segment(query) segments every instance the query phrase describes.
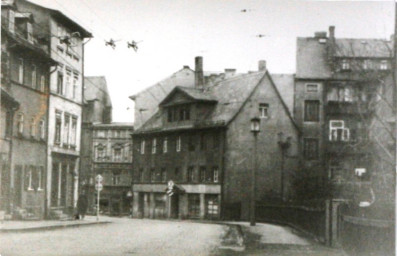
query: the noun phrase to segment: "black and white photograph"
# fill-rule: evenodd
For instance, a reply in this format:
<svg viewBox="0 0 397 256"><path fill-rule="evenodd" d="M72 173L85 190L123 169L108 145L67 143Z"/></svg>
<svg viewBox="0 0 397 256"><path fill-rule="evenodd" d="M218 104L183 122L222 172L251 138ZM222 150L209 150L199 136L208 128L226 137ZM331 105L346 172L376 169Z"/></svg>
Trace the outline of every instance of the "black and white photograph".
<svg viewBox="0 0 397 256"><path fill-rule="evenodd" d="M62 0L1 0L0 215L0 256L243 256L248 255L283 256L396 256L397 103L397 2L393 0Z"/></svg>

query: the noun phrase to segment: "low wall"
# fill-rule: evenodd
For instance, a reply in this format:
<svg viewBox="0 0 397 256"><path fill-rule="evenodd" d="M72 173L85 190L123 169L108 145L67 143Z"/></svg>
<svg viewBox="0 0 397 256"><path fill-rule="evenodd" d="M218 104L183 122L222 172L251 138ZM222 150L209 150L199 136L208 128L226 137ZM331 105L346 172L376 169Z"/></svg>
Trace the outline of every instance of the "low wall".
<svg viewBox="0 0 397 256"><path fill-rule="evenodd" d="M256 210L256 217L257 221L265 222L269 222L289 225L300 230L322 242L326 241L325 240L325 223L326 225L325 216L325 207L313 208L301 206L292 206L270 205L257 205Z"/></svg>

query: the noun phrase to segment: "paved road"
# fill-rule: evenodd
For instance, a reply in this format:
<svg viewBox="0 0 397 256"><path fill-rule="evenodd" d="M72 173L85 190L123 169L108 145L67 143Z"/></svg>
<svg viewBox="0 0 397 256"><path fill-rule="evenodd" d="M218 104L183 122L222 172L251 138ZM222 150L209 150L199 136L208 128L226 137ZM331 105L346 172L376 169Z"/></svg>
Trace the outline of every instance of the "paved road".
<svg viewBox="0 0 397 256"><path fill-rule="evenodd" d="M175 256L184 255L188 256L205 255L229 256L240 255L269 255L280 256L284 255L337 256L344 255L339 251L333 250L314 243L294 233L291 229L281 226L266 224L258 224L254 227L250 227L247 223L232 223L233 225L210 224L185 221L172 221L102 217L101 220L109 220L113 223L90 226L82 226L78 227L36 232L18 233L0 233L0 256L7 256L56 256L79 256L105 256L166 255ZM243 231L246 243L242 243L241 229Z"/></svg>
<svg viewBox="0 0 397 256"><path fill-rule="evenodd" d="M179 255L212 255L221 242L221 238L225 231L226 227L221 225L195 223L189 222L179 222L155 220L145 220L121 218L122 219L112 218L113 223L94 226L61 229L59 230L24 233L8 233L0 234L0 252L1 256L8 256L19 255L23 256L38 255L54 256L81 255L93 256L102 255L106 256L131 255L170 255L174 256Z"/></svg>

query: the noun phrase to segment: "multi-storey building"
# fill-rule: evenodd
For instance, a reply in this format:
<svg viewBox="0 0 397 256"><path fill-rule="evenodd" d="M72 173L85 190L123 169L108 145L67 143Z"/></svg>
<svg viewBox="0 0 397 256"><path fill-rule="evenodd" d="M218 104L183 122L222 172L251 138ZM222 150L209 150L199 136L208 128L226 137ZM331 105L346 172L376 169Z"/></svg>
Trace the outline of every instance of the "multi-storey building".
<svg viewBox="0 0 397 256"><path fill-rule="evenodd" d="M112 123L110 124L93 124L92 129L93 138L92 141L92 170L93 176L100 174L103 178L103 189L100 193L100 208L101 212L113 215L122 215L130 213L131 203L132 198L131 187L132 154L131 135L133 131L133 123ZM91 206L96 206L96 195L89 200ZM94 182L92 178L89 181L91 191L94 191Z"/></svg>
<svg viewBox="0 0 397 256"><path fill-rule="evenodd" d="M329 191L329 183L334 187L332 197L354 199L360 192L355 188L354 183L371 186L370 180L376 178L378 182L373 182L372 186L392 191L392 185L379 181L391 175L393 167L385 158L393 159L393 151L387 141L392 141L392 136L386 131L392 132L390 120L392 116L392 95L391 76L392 44L389 40L367 39L335 38L335 29L332 25L329 29L329 35L325 32L317 32L314 37L298 38L297 43L297 69L295 81L295 118L302 131L302 149L304 157L305 175L302 180L303 191L307 196L318 197L319 193Z"/></svg>
<svg viewBox="0 0 397 256"><path fill-rule="evenodd" d="M18 8L25 12L31 12L35 18L34 28L40 31L40 40L47 45L50 56L58 62L57 68L51 71L49 81L50 85L48 105L48 118L47 127L48 131L46 169L46 187L48 192L46 196L46 207L50 208L49 215L53 217L59 217L64 212L70 212L76 204L77 196L80 153L80 136L82 113L83 93L84 39L93 37L88 31L58 10L46 8L24 0L16 0Z"/></svg>
<svg viewBox="0 0 397 256"><path fill-rule="evenodd" d="M290 197L291 177L298 167L297 145L299 133L286 104L282 98L271 76L266 70L264 61L259 62L260 71L224 78L210 85L204 83L204 76L201 57L196 57L195 87L176 86L159 104L157 112L145 123L133 133L133 183L132 187L134 195L133 208L133 216L156 218L168 217L217 219L221 217L247 219L249 215L249 206L251 183L251 171L254 167L253 163L257 158L255 201L264 201L276 197ZM250 131L250 121L253 116L259 117L261 131L257 137L257 155L254 154L254 137ZM166 192L168 185L170 189Z"/></svg>
<svg viewBox="0 0 397 256"><path fill-rule="evenodd" d="M19 107L12 119L12 110L7 112L6 123L4 131L7 143L1 145L11 150L11 156L7 164L10 168L10 172L4 175L5 179L9 178L9 186L4 188L9 200L8 210L12 213L15 218L43 218L45 210L44 204L47 191L45 186L46 182L47 142L48 109L50 69L55 67L56 63L47 52L48 48L40 40L38 36L41 31L37 25L36 16L22 8L13 1L2 1L2 30L1 34L2 52L1 56L2 64L2 74L1 89L5 91L19 103Z"/></svg>

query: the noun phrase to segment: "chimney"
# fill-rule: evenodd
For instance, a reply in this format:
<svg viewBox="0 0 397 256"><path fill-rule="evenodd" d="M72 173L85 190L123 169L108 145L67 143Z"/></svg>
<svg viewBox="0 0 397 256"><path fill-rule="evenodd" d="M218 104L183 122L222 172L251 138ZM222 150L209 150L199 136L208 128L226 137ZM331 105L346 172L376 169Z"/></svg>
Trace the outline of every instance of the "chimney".
<svg viewBox="0 0 397 256"><path fill-rule="evenodd" d="M203 59L201 56L197 56L196 58L195 56L195 87L197 88L201 88L204 86L204 82L203 65Z"/></svg>
<svg viewBox="0 0 397 256"><path fill-rule="evenodd" d="M325 31L321 31L319 32L315 32L315 36L313 36L317 39L327 38L327 33Z"/></svg>
<svg viewBox="0 0 397 256"><path fill-rule="evenodd" d="M184 69L188 69L191 68L187 65L184 65L183 68Z"/></svg>
<svg viewBox="0 0 397 256"><path fill-rule="evenodd" d="M265 71L266 69L266 61L264 60L260 60L258 63L258 71Z"/></svg>
<svg viewBox="0 0 397 256"><path fill-rule="evenodd" d="M235 75L236 71L236 69L225 69L225 79L228 78L229 78Z"/></svg>
<svg viewBox="0 0 397 256"><path fill-rule="evenodd" d="M335 37L335 26L329 26L329 38L333 40Z"/></svg>

